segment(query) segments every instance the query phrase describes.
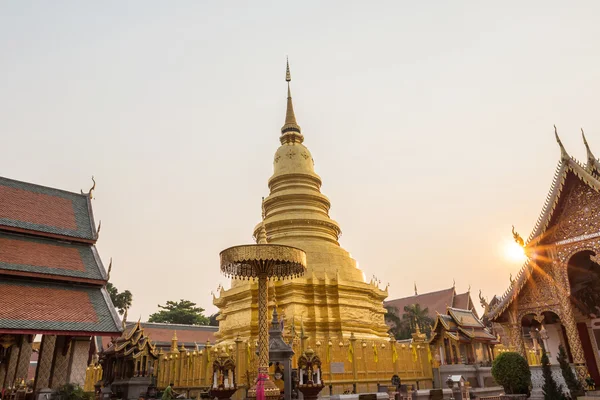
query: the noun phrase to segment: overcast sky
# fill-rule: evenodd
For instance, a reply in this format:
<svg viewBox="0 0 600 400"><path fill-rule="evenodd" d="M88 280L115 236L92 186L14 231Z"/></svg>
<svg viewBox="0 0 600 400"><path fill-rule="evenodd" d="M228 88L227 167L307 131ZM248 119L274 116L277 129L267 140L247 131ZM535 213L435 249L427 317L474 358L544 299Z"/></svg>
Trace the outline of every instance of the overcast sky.
<svg viewBox="0 0 600 400"><path fill-rule="evenodd" d="M285 56L290 55L295 112L332 206L331 215L343 228L341 243L359 262L366 275L391 283L390 298L411 295L415 280L420 292L449 288L454 278L459 292L471 285L475 300L480 287L488 298L504 291L521 264L506 259L502 249L511 239L511 224L526 238L539 215L560 155L551 127L556 124L568 152L585 162L585 152L579 129L583 126L593 149L600 155L600 51L600 3L593 1L423 2L305 1L299 2L103 1L5 1L0 4L0 170L2 176L74 191L90 189L92 174L97 178L93 213L103 223L97 247L106 266L113 257L112 281L120 289L130 289L135 297L129 319L145 318L167 300L188 299L214 313L210 292L228 281L219 273L218 254L223 248L252 241L251 232L260 218L260 198L269 194L267 184L285 112Z"/></svg>

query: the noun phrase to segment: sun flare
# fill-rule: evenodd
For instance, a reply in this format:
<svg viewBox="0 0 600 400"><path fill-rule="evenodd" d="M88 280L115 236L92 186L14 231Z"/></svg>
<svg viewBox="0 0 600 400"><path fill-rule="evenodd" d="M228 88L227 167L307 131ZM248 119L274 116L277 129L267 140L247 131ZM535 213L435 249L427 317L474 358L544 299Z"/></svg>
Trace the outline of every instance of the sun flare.
<svg viewBox="0 0 600 400"><path fill-rule="evenodd" d="M522 262L526 260L526 256L523 248L513 241L506 243L504 251L506 258L512 261L517 262Z"/></svg>

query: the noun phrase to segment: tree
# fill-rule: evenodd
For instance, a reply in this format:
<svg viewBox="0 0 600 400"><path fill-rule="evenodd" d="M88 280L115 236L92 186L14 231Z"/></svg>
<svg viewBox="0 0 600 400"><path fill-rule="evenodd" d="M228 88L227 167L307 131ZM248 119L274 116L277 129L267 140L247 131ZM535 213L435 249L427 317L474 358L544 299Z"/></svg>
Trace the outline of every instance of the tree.
<svg viewBox="0 0 600 400"><path fill-rule="evenodd" d="M493 362L491 372L494 379L497 383L503 387L506 394L525 394L529 395L529 389L531 385L531 372L528 364L524 357L516 352L505 352L498 355Z"/></svg>
<svg viewBox="0 0 600 400"><path fill-rule="evenodd" d="M208 317L209 319L209 325L212 326L219 326L219 322L217 319L220 314L218 311L217 313L213 314Z"/></svg>
<svg viewBox="0 0 600 400"><path fill-rule="evenodd" d="M421 309L420 304L412 304L404 307L404 313L402 318L409 327L411 331L415 330L416 328L415 324L418 324L419 328L430 337L431 329L433 324L433 320L428 315L428 308Z"/></svg>
<svg viewBox="0 0 600 400"><path fill-rule="evenodd" d="M557 357L557 361L559 362L562 374L566 384L568 388L572 399L576 399L581 396L584 396L585 391L581 382L577 378L574 373L568 361L567 356L565 349L562 344L559 347L559 353Z"/></svg>
<svg viewBox="0 0 600 400"><path fill-rule="evenodd" d="M544 349L541 361L542 365L542 373L544 380L544 384L542 388L544 395L544 400L566 400L562 390L562 385L558 385L552 376L552 372L549 360L547 354Z"/></svg>
<svg viewBox="0 0 600 400"><path fill-rule="evenodd" d="M209 318L203 315L204 309L200 307L196 307L196 303L186 300L181 299L179 302L171 301L167 301L165 306L157 305L161 310L149 316L149 322L155 322L181 324L196 325L209 325Z"/></svg>
<svg viewBox="0 0 600 400"><path fill-rule="evenodd" d="M123 315L125 311L131 307L132 303L132 293L128 290L121 292L117 291L119 290L111 283L109 281L106 285L106 289L108 293L115 308L118 310L119 314Z"/></svg>

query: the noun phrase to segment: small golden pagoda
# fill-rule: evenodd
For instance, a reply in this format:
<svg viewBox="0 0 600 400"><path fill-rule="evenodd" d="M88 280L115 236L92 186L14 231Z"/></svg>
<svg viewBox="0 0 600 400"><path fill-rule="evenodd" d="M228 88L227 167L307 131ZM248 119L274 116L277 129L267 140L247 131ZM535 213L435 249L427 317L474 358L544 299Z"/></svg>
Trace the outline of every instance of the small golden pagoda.
<svg viewBox="0 0 600 400"><path fill-rule="evenodd" d="M253 235L257 242L266 234L267 243L293 246L305 250L307 259L307 272L303 277L290 281L274 281L269 288L269 299L277 298L277 305L284 319L284 336L291 331L300 331L300 325L310 341L339 338L348 338L352 332L357 338L389 339L387 326L384 321L385 310L382 303L387 296L387 289L381 290L376 282L365 283L362 272L348 252L341 247L338 241L341 231L339 224L329 217L330 201L320 190L322 182L314 169L314 161L310 152L304 144L304 137L295 117L289 83L291 79L288 62L286 73L286 80L288 84L287 109L284 125L281 129L280 146L275 153L273 161L274 172L268 182L270 193L263 201L263 221L254 228ZM222 289L213 302L220 310L219 330L217 337L220 342L233 340L238 334L243 337L257 337L257 284L251 281L234 280L230 290Z"/></svg>

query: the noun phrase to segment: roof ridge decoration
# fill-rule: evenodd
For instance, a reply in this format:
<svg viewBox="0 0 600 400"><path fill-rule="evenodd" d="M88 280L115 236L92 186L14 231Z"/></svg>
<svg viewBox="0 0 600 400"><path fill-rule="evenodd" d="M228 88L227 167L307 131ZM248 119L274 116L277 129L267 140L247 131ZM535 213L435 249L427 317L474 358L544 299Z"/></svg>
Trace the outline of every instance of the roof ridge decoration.
<svg viewBox="0 0 600 400"><path fill-rule="evenodd" d="M600 180L593 175L574 158L568 155L559 137L555 125L555 137L561 149L561 158L558 163L551 186L546 198L544 205L533 229L525 244L525 248L534 246L541 240L549 225L562 193L569 172L572 172L577 178L597 192L600 192ZM531 276L533 271L532 258L528 257L519 271L516 279L511 280L511 284L500 298L495 307L489 311L488 318L493 319L506 310L513 300L521 291Z"/></svg>
<svg viewBox="0 0 600 400"><path fill-rule="evenodd" d="M600 176L600 163L599 161L592 152L586 138L583 128L581 128L581 132L584 144L586 148L587 158L587 162L585 168L588 172L592 174L597 174L594 176Z"/></svg>
<svg viewBox="0 0 600 400"><path fill-rule="evenodd" d="M93 191L95 190L96 186L96 182L93 175L92 175L91 179L92 179L93 184L91 188L89 189L87 193L84 193L82 189L81 191L80 189L81 195L87 195L91 201L92 198L93 200Z"/></svg>

